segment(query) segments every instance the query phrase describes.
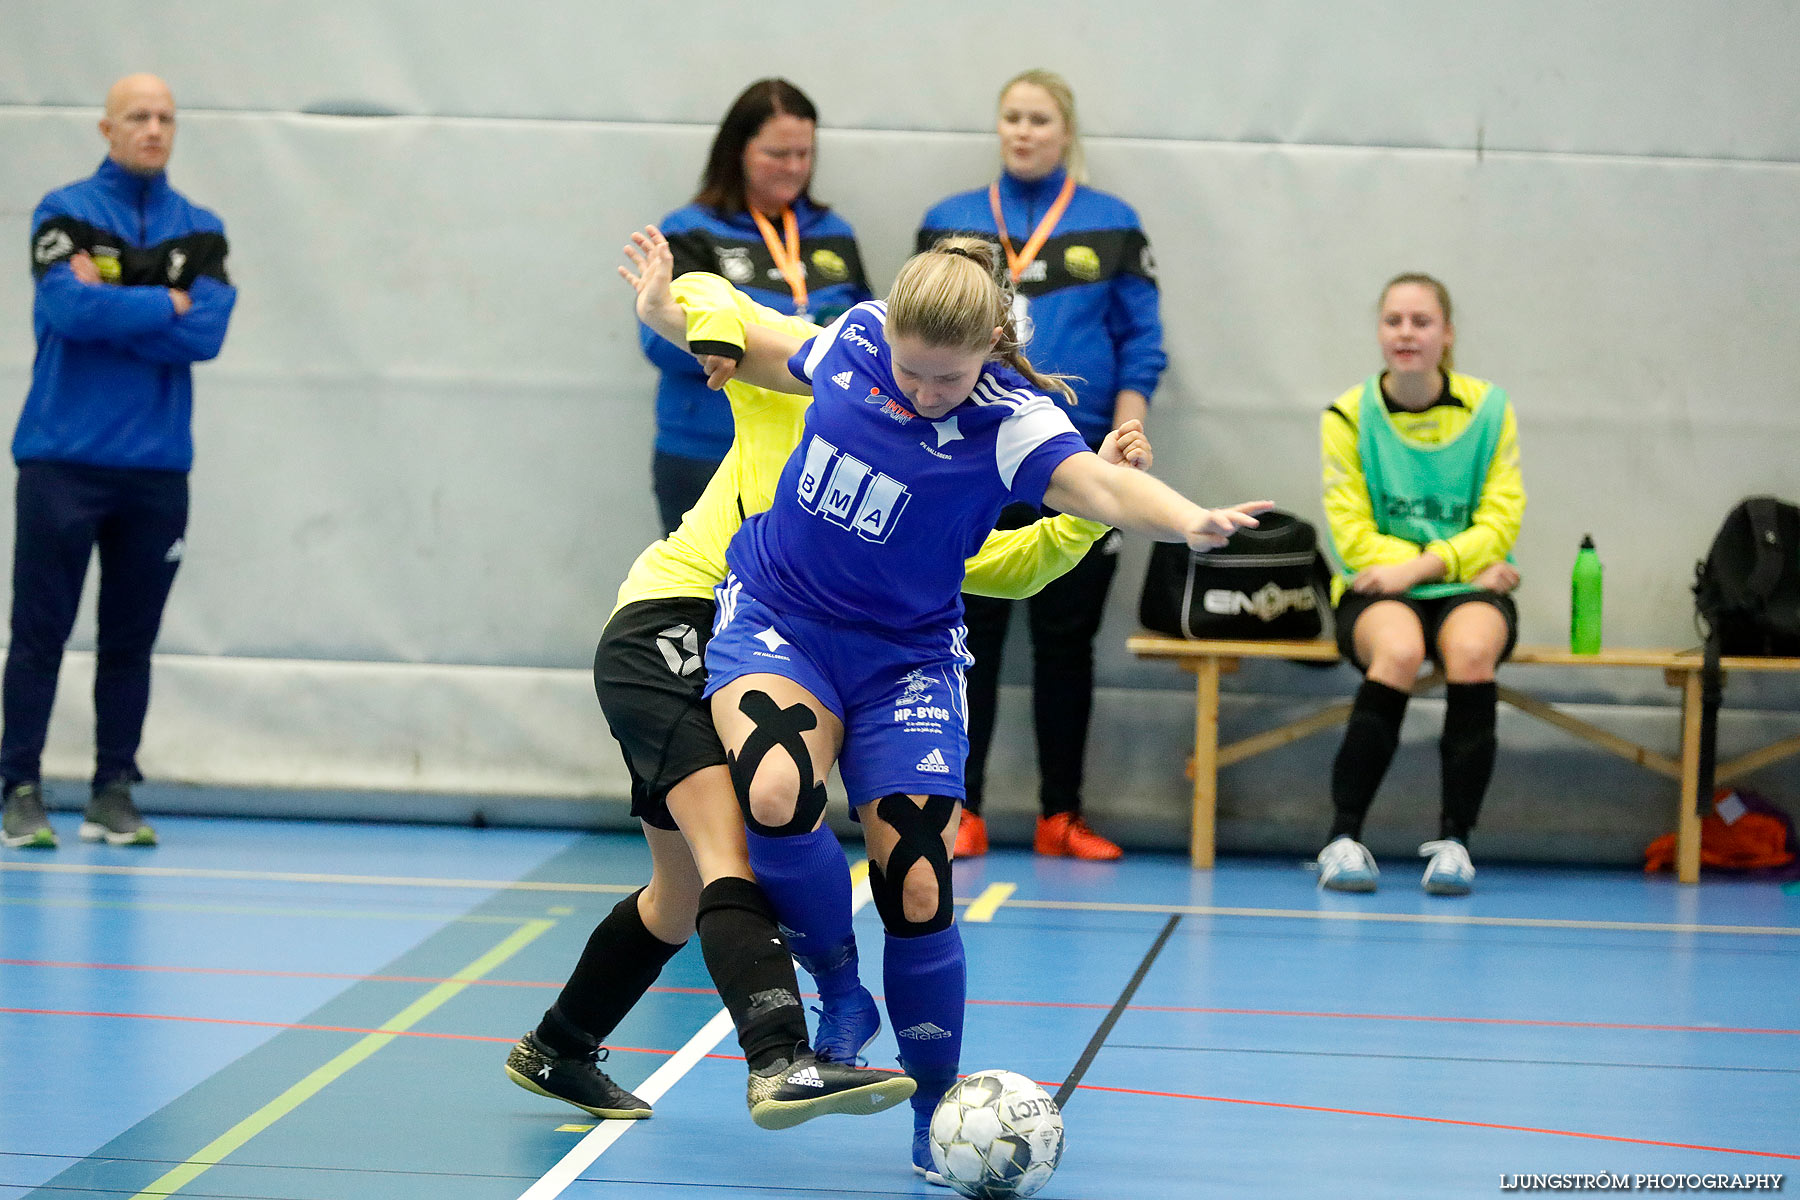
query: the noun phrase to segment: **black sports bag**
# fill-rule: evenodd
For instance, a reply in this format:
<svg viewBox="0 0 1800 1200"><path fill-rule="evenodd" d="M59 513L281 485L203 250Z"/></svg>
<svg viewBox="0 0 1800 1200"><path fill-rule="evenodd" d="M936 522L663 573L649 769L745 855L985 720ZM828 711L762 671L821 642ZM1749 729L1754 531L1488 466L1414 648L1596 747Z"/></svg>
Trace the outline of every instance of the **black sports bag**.
<svg viewBox="0 0 1800 1200"><path fill-rule="evenodd" d="M1800 655L1800 507L1771 497L1758 495L1740 502L1725 518L1704 561L1697 564L1694 591L1697 616L1723 655Z"/></svg>
<svg viewBox="0 0 1800 1200"><path fill-rule="evenodd" d="M1304 639L1320 636L1329 604L1329 570L1319 549L1315 526L1289 512L1273 510L1258 515L1258 528L1240 530L1219 550L1196 554L1183 543L1158 543L1153 547L1140 601L1139 618L1143 626L1158 633L1189 638L1244 639Z"/></svg>
<svg viewBox="0 0 1800 1200"><path fill-rule="evenodd" d="M1717 715L1722 701L1721 656L1800 656L1800 508L1767 495L1744 499L1727 514L1704 560L1697 564L1693 588L1697 620L1705 633L1697 801L1703 815L1713 795L1716 754Z"/></svg>

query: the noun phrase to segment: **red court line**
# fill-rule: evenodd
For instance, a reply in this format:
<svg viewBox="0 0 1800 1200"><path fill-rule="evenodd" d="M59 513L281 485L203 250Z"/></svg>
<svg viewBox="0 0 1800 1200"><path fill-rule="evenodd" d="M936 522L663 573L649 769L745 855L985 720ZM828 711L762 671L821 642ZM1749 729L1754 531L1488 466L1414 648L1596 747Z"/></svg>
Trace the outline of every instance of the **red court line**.
<svg viewBox="0 0 1800 1200"><path fill-rule="evenodd" d="M1626 1137L1569 1130L1261 1100L1108 1086L1084 1083L1077 1086L1079 1091L1187 1100L1453 1126L1535 1134L1626 1144L1644 1145L1800 1161L1800 1154ZM384 1031L376 1029L172 1015L13 1008L0 1008L0 1014L41 1015L137 1020L147 1020L333 1032L361 1035L388 1032L391 1036L511 1044L517 1039L481 1035L403 1031ZM671 1056L675 1051L636 1047L610 1046L615 1051ZM742 1055L712 1053L703 1057L729 1061L742 1061ZM1048 1090L1060 1085L1039 1082Z"/></svg>
<svg viewBox="0 0 1800 1200"><path fill-rule="evenodd" d="M1451 1016L1185 1006L1130 1005L1127 1012L1249 1016L1493 1026L1748 1035L1800 1036L1800 1029L1738 1027ZM0 958L0 966L14 966L278 978L319 979L435 985L453 981L432 977L154 965L74 962ZM1113 1006L1102 1003L988 999L968 998L969 1005L1085 1010L1108 1010ZM561 988L564 983L483 979L464 982L470 985L535 989ZM717 994L713 988L660 987L651 987L651 993L710 996Z"/></svg>
<svg viewBox="0 0 1800 1200"><path fill-rule="evenodd" d="M165 1014L19 1008L0 1008L0 1014L65 1016L70 1017L155 1021L341 1033L360 1035L385 1033L395 1037L472 1041L512 1045L518 1038L411 1030L397 1031L370 1028ZM664 1049L609 1045L608 1049L619 1052L651 1054L670 1058L677 1051ZM742 1061L743 1055L710 1054L704 1057Z"/></svg>
<svg viewBox="0 0 1800 1200"><path fill-rule="evenodd" d="M1748 1034L1800 1036L1800 1029L1680 1025L1639 1023L1587 1022L1517 1018L1492 1018L1412 1014L1398 1014L1181 1006L1134 1005L1126 1011L1152 1013L1260 1016L1300 1018L1536 1027L1600 1030ZM1005 1000L988 1000L969 998L968 1004L1041 1008L1110 1009L1107 1004Z"/></svg>
<svg viewBox="0 0 1800 1200"><path fill-rule="evenodd" d="M518 1039L478 1035L409 1031L388 1031L366 1028L181 1015L45 1009L0 1007L0 1014L57 1016L157 1021L332 1032L363 1035L386 1032L398 1037L417 1037L456 1040L468 1040L511 1044Z"/></svg>
<svg viewBox="0 0 1800 1200"><path fill-rule="evenodd" d="M1225 1097L1081 1084L1079 1090L1165 1098L1171 1098L1341 1115L1347 1115L1482 1129L1518 1132L1618 1143L1664 1147L1800 1161L1800 1155L1770 1151L1627 1137L1578 1131L1405 1114Z"/></svg>

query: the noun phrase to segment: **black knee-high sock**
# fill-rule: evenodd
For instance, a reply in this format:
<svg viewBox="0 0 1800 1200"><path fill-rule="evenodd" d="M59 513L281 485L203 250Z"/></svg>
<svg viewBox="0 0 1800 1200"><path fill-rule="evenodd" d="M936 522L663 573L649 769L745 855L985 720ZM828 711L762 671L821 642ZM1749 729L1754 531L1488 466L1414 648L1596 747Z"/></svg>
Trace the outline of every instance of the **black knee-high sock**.
<svg viewBox="0 0 1800 1200"><path fill-rule="evenodd" d="M565 987L537 1029L538 1038L560 1055L572 1056L590 1053L609 1035L655 981L663 967L686 943L671 945L655 937L643 923L638 904L643 888L619 902L593 931Z"/></svg>
<svg viewBox="0 0 1800 1200"><path fill-rule="evenodd" d="M780 1058L790 1058L809 1042L790 950L780 936L772 908L760 888L749 880L726 876L706 886L700 897L698 927L703 955L717 989L736 1026L738 1039L751 1070L761 1069Z"/></svg>
<svg viewBox="0 0 1800 1200"><path fill-rule="evenodd" d="M1360 840L1363 821L1398 746L1401 724L1410 694L1373 680L1365 679L1355 698L1342 744L1333 765L1331 787L1334 815L1329 840L1345 835Z"/></svg>
<svg viewBox="0 0 1800 1200"><path fill-rule="evenodd" d="M1496 752L1497 685L1491 681L1480 683L1448 683L1445 719L1440 747L1442 790L1440 837L1467 840L1474 827L1491 778Z"/></svg>

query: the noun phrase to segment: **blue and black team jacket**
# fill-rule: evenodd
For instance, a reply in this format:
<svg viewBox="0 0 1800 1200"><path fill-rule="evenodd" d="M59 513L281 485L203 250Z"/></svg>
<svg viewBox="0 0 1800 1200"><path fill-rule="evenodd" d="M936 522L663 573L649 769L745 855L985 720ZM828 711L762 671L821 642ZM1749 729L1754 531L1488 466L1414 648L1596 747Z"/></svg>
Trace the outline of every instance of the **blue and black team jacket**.
<svg viewBox="0 0 1800 1200"><path fill-rule="evenodd" d="M237 294L226 275L227 241L219 218L175 192L162 172L146 177L130 173L108 158L93 176L48 193L33 213L31 251L35 282L34 327L37 348L30 390L11 445L15 461L55 461L110 467L187 471L193 465L191 364L218 355ZM82 250L90 254L104 281L101 285L83 284L67 261ZM188 291L193 307L177 317L167 288Z"/></svg>
<svg viewBox="0 0 1800 1200"><path fill-rule="evenodd" d="M674 276L699 271L722 275L755 301L788 315L797 311L792 292L776 265L753 218L746 212L727 217L710 208L691 203L669 214L661 224L674 256ZM709 390L695 358L640 324L640 342L646 356L661 372L657 395L657 451L667 454L710 461L722 460L734 436L731 412L723 393ZM817 207L802 197L793 204L808 289L808 315L815 324L827 325L856 303L872 298L852 226L833 212Z"/></svg>
<svg viewBox="0 0 1800 1200"><path fill-rule="evenodd" d="M1135 211L1118 197L1079 185L1064 215L1018 284L1031 328L1025 352L1038 369L1081 377L1070 382L1080 402L1068 412L1083 438L1096 448L1112 425L1115 393L1128 388L1152 396L1166 364L1153 260ZM945 199L925 214L916 246L922 252L944 236L967 234L998 240L987 186ZM1000 179L1001 208L1013 246L1020 249L1060 193L1066 174L1059 168L1043 180L1028 183L1003 173Z"/></svg>

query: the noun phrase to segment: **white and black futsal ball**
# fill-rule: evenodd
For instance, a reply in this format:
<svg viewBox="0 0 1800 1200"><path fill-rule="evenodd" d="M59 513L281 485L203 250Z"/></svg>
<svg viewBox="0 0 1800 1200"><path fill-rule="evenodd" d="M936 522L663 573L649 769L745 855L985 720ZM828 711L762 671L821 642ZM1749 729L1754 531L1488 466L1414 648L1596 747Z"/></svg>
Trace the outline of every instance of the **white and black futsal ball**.
<svg viewBox="0 0 1800 1200"><path fill-rule="evenodd" d="M1031 1196L1049 1180L1060 1160L1064 1142L1063 1120L1055 1101L1030 1079L1011 1071L991 1070L974 1073L950 1088L935 1111L929 1129L934 1165L952 1187L973 1200L1006 1200Z"/></svg>

